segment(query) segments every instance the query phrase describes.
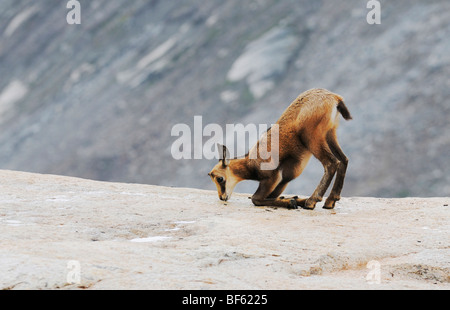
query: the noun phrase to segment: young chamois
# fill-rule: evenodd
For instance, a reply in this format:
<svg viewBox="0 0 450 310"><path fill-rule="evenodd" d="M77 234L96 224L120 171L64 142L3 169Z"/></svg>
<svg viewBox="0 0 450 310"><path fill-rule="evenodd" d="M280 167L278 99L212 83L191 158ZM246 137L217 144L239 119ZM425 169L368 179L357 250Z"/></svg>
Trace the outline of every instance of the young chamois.
<svg viewBox="0 0 450 310"><path fill-rule="evenodd" d="M321 201L335 174L336 179L329 196L326 200L323 207L327 209L332 209L340 198L348 162L338 143L336 132L339 121L339 112L347 121L352 118L341 96L323 89L311 89L299 95L284 112L277 122L278 138L278 150L270 150L271 152L278 151L278 165L269 171L261 169L261 163L267 163L271 159L263 159L258 150L260 144L267 146L271 144L273 126L243 158L229 159L227 147L218 144L221 159L208 174L216 185L220 199L225 201L229 199L236 184L243 180L254 180L259 181L259 187L251 198L254 205L259 206L274 206L278 207L314 209L317 202ZM292 198L279 197L289 182L300 175L310 159L313 154L322 164L324 168L324 175L312 195L306 199L301 199L296 196Z"/></svg>

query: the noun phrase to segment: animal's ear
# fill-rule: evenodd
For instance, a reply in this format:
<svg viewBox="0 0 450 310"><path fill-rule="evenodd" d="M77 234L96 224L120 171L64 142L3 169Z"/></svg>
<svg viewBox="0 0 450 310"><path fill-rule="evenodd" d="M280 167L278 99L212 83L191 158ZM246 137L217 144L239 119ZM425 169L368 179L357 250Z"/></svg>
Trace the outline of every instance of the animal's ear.
<svg viewBox="0 0 450 310"><path fill-rule="evenodd" d="M224 167L228 166L228 165L230 161L230 157L229 152L225 146L221 144L217 143L216 145L219 153L219 158L221 162L222 160L222 166Z"/></svg>

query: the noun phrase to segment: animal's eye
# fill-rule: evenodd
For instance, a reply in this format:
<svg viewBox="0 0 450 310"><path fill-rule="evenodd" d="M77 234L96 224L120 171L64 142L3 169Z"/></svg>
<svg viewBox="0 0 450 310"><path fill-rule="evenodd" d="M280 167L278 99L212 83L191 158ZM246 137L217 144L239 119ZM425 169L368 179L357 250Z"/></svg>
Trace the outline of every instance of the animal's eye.
<svg viewBox="0 0 450 310"><path fill-rule="evenodd" d="M224 178L222 177L217 177L217 179L216 179L218 183L222 183L224 180Z"/></svg>

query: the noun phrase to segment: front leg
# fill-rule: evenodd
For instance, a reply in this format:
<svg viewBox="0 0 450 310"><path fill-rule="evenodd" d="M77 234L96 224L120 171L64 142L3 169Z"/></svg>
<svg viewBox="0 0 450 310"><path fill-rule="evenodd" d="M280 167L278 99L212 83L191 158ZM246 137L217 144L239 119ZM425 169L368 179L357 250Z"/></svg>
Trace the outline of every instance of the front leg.
<svg viewBox="0 0 450 310"><path fill-rule="evenodd" d="M297 207L299 207L304 208L306 204L306 200L307 202L308 198L299 198L298 196L294 196L291 198L288 199L294 199L296 202ZM282 199L286 198L283 196L278 197L281 199Z"/></svg>
<svg viewBox="0 0 450 310"><path fill-rule="evenodd" d="M267 198L263 199L256 197L252 196L252 201L255 206L265 206L280 207L290 209L298 209L298 207L295 199L291 198L292 199L286 198Z"/></svg>
<svg viewBox="0 0 450 310"><path fill-rule="evenodd" d="M290 209L297 209L297 204L295 199L287 199L283 198L271 197L270 196L278 186L281 180L281 177L277 178L270 178L260 181L259 187L255 193L252 197L252 201L255 206L267 206L282 207Z"/></svg>

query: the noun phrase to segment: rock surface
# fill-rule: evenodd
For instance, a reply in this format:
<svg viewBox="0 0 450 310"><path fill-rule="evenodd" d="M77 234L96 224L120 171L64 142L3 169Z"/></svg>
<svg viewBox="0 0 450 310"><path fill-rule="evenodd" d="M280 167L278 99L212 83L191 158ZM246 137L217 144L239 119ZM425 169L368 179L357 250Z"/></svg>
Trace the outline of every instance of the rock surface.
<svg viewBox="0 0 450 310"><path fill-rule="evenodd" d="M272 289L450 289L450 224L448 219L450 198L400 198L394 199L355 197L342 198L335 210L324 210L319 207L312 211L277 209L253 206L245 194L235 194L227 204L219 201L215 192L195 189L165 187L135 184L101 182L75 178L0 170L0 232L2 239L0 246L0 289Z"/></svg>

